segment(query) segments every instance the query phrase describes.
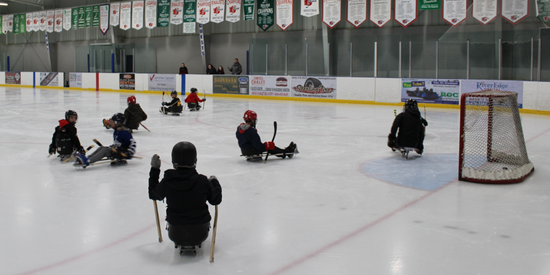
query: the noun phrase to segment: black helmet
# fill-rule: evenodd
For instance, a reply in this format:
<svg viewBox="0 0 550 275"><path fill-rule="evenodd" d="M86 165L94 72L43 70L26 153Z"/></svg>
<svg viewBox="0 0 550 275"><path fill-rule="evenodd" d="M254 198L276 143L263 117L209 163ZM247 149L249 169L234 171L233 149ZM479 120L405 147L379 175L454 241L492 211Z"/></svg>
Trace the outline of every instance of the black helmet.
<svg viewBox="0 0 550 275"><path fill-rule="evenodd" d="M194 93L195 92L197 92L197 89L193 87L193 88L190 89L190 91Z"/></svg>
<svg viewBox="0 0 550 275"><path fill-rule="evenodd" d="M172 91L171 94L171 96L176 95L177 97L177 91Z"/></svg>
<svg viewBox="0 0 550 275"><path fill-rule="evenodd" d="M77 112L72 110L68 110L68 112L67 110L65 114L65 118L68 122L70 116L74 116L75 118L75 123L77 119L78 121L78 116Z"/></svg>
<svg viewBox="0 0 550 275"><path fill-rule="evenodd" d="M404 106L404 110L409 109L414 109L418 110L417 101L413 99L408 99Z"/></svg>
<svg viewBox="0 0 550 275"><path fill-rule="evenodd" d="M172 152L172 162L174 167L189 168L194 168L197 161L197 152L195 146L189 142L184 141L178 143L173 147Z"/></svg>
<svg viewBox="0 0 550 275"><path fill-rule="evenodd" d="M115 124L118 124L123 125L125 121L125 117L124 114L120 113L117 113L113 115L111 119Z"/></svg>

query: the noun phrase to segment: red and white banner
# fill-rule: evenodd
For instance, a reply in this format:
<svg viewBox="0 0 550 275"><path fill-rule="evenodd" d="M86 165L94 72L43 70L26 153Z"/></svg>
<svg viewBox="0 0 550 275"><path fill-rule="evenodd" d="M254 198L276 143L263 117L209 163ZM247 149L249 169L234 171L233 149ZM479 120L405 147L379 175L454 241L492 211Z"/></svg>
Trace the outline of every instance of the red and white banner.
<svg viewBox="0 0 550 275"><path fill-rule="evenodd" d="M442 0L443 17L444 21L445 21L453 26L457 26L465 20L467 19L467 0Z"/></svg>
<svg viewBox="0 0 550 275"><path fill-rule="evenodd" d="M39 30L41 31L45 31L47 26L47 21L46 23L47 17L47 12L45 11L41 11L39 17Z"/></svg>
<svg viewBox="0 0 550 275"><path fill-rule="evenodd" d="M216 23L220 23L224 21L225 0L211 0L211 17L210 21Z"/></svg>
<svg viewBox="0 0 550 275"><path fill-rule="evenodd" d="M7 29L7 15L3 15L5 16L2 16L1 21L2 19L2 32L3 34L7 34L8 30Z"/></svg>
<svg viewBox="0 0 550 275"><path fill-rule="evenodd" d="M211 21L210 20L210 0L197 0L197 7L196 22L200 24L206 24Z"/></svg>
<svg viewBox="0 0 550 275"><path fill-rule="evenodd" d="M183 11L184 1L182 0L172 0L171 2L171 6L170 23L174 25L178 25L183 23Z"/></svg>
<svg viewBox="0 0 550 275"><path fill-rule="evenodd" d="M351 24L357 28L363 23L367 20L367 1L365 0L348 0L347 11L347 21Z"/></svg>
<svg viewBox="0 0 550 275"><path fill-rule="evenodd" d="M46 13L46 31L51 33L52 32L54 31L54 21L55 11L53 10L48 10Z"/></svg>
<svg viewBox="0 0 550 275"><path fill-rule="evenodd" d="M417 19L417 10L418 5L417 0L395 0L395 11L394 20L398 23L405 28Z"/></svg>
<svg viewBox="0 0 550 275"><path fill-rule="evenodd" d="M55 16L54 14L55 22L54 28L55 32L62 32L63 28L63 10L55 10Z"/></svg>
<svg viewBox="0 0 550 275"><path fill-rule="evenodd" d="M133 1L132 4L133 11L132 12L132 28L138 30L142 29L143 25L144 4L144 1Z"/></svg>
<svg viewBox="0 0 550 275"><path fill-rule="evenodd" d="M157 25L157 0L146 0L145 5L145 24L147 28L152 29L156 27Z"/></svg>
<svg viewBox="0 0 550 275"><path fill-rule="evenodd" d="M110 6L110 25L113 26L117 26L119 25L119 21L120 15L119 17L120 11L120 3L112 3Z"/></svg>
<svg viewBox="0 0 550 275"><path fill-rule="evenodd" d="M241 11L240 6L241 8L241 0L226 0L227 5L226 10L226 21L234 23L240 21L240 17Z"/></svg>
<svg viewBox="0 0 550 275"><path fill-rule="evenodd" d="M129 30L131 27L131 20L132 6L132 2L122 2L120 8L120 29L125 30Z"/></svg>
<svg viewBox="0 0 550 275"><path fill-rule="evenodd" d="M72 26L72 9L70 8L63 10L63 29L68 30L70 30Z"/></svg>
<svg viewBox="0 0 550 275"><path fill-rule="evenodd" d="M529 14L529 0L502 0L502 5L501 16L511 23L515 25L516 24L523 19Z"/></svg>
<svg viewBox="0 0 550 275"><path fill-rule="evenodd" d="M14 27L13 21L14 15L12 14L10 15L4 15L4 16L6 19L5 23L4 23L8 32L13 32L13 25Z"/></svg>
<svg viewBox="0 0 550 275"><path fill-rule="evenodd" d="M289 26L293 24L293 0L276 0L276 23L283 31L287 29Z"/></svg>
<svg viewBox="0 0 550 275"><path fill-rule="evenodd" d="M38 12L33 12L33 16L31 18L33 19L32 24L32 31L37 31L39 30L40 18L40 13Z"/></svg>
<svg viewBox="0 0 550 275"><path fill-rule="evenodd" d="M28 32L32 31L33 15L32 13L26 13L26 28L27 32Z"/></svg>
<svg viewBox="0 0 550 275"><path fill-rule="evenodd" d="M333 27L341 21L341 0L323 0L323 21L326 25L332 29Z"/></svg>
<svg viewBox="0 0 550 275"><path fill-rule="evenodd" d="M319 14L319 0L300 0L301 2L301 15L305 17L310 17L315 16Z"/></svg>
<svg viewBox="0 0 550 275"><path fill-rule="evenodd" d="M100 31L105 35L106 33L109 29L110 8L110 7L107 3L106 5L101 5L100 8L100 12L99 17L100 15L99 21L100 19L99 25Z"/></svg>
<svg viewBox="0 0 550 275"><path fill-rule="evenodd" d="M370 0L370 21L372 22L379 27L383 27L385 24L391 20L391 0Z"/></svg>
<svg viewBox="0 0 550 275"><path fill-rule="evenodd" d="M472 16L479 22L484 25L490 22L496 18L497 16L497 0L473 0L473 7Z"/></svg>

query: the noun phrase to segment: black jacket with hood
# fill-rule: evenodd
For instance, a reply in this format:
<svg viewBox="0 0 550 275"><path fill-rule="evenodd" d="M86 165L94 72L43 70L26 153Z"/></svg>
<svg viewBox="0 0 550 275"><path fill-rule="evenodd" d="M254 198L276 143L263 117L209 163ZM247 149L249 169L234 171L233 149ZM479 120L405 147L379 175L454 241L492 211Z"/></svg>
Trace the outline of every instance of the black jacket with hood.
<svg viewBox="0 0 550 275"><path fill-rule="evenodd" d="M163 179L159 182L160 169L152 167L150 171L149 184L149 198L155 200L162 200L166 197L167 209L167 222L174 225L179 225L202 224L209 222L211 218L206 202L215 205L221 204L222 198L222 189L217 179L210 180L204 175L198 173L195 168L190 168L170 169L165 171Z"/></svg>
<svg viewBox="0 0 550 275"><path fill-rule="evenodd" d="M420 136L423 135L422 127L428 125L427 121L421 117L420 111L416 108L408 108L397 116L394 121L391 129L390 138L395 139L397 131L399 130L397 137L397 144L402 147L417 147L419 143L424 138Z"/></svg>

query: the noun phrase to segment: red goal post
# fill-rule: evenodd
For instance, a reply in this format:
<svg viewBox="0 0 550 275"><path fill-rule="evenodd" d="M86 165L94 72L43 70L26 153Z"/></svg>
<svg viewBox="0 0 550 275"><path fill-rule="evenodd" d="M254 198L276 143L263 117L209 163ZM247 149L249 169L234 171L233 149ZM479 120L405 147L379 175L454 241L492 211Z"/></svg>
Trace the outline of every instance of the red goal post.
<svg viewBox="0 0 550 275"><path fill-rule="evenodd" d="M479 92L465 93L461 95L459 161L459 180L484 183L512 183L521 182L533 172L534 167L528 158L521 122L517 100L517 93L497 90L489 90Z"/></svg>

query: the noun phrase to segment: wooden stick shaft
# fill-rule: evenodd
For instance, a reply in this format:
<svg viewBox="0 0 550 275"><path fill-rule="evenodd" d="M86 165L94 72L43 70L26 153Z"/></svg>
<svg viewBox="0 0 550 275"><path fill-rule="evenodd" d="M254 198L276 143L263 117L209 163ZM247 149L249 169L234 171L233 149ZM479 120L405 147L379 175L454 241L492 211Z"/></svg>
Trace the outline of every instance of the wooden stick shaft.
<svg viewBox="0 0 550 275"><path fill-rule="evenodd" d="M216 233L217 229L218 211L218 205L216 205L215 208L215 215L213 228L212 241L211 247L210 262L213 263L214 261L215 243Z"/></svg>
<svg viewBox="0 0 550 275"><path fill-rule="evenodd" d="M157 230L158 234L159 242L163 242L162 235L160 227L160 223L158 211L158 208L156 200L153 200L155 213L156 218Z"/></svg>
<svg viewBox="0 0 550 275"><path fill-rule="evenodd" d="M149 129L140 122L140 125L148 131L151 132Z"/></svg>

